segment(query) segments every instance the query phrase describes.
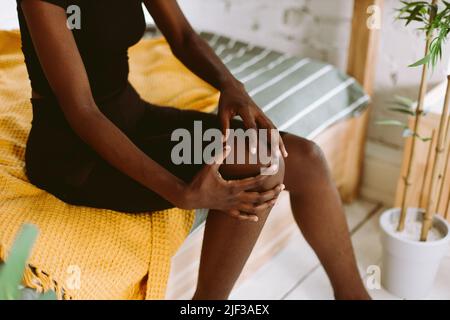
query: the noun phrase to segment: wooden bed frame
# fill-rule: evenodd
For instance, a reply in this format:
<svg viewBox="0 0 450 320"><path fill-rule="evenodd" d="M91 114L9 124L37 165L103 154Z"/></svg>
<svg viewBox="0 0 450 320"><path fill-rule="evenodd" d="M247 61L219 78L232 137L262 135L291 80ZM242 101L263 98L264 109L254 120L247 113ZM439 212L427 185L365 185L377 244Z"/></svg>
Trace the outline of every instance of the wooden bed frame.
<svg viewBox="0 0 450 320"><path fill-rule="evenodd" d="M358 196L362 178L363 164L370 107L359 116L343 121L331 127L321 134L314 140L322 148L329 163L333 177L344 202L350 202ZM347 73L355 78L363 87L368 94L372 94L379 35L379 30L369 28L367 22L370 17L368 8L375 5L382 9L384 0L354 0L354 5L351 34L351 39L349 48ZM286 245L296 226L291 214L288 194L283 193L269 218L246 266L236 285L237 286L266 262ZM203 226L190 235L177 254L173 259L172 268L167 294L167 299L190 299L195 288L203 231Z"/></svg>

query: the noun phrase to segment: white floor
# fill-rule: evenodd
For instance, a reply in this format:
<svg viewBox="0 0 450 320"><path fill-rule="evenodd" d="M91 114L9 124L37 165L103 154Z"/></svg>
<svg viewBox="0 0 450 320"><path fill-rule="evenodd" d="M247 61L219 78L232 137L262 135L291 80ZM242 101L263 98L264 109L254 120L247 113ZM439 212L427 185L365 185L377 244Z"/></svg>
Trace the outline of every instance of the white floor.
<svg viewBox="0 0 450 320"><path fill-rule="evenodd" d="M333 295L326 275L317 258L300 233L296 233L292 238L288 246L232 292L231 299L286 299L290 300L315 299L333 299ZM381 246L379 238L378 216L384 210L380 205L363 200L359 200L347 207L348 224L352 234L352 239L362 277L367 278L367 268L373 265L380 266L381 254ZM450 251L441 265L434 288L427 299L450 299ZM369 290L374 299L399 299L383 289Z"/></svg>

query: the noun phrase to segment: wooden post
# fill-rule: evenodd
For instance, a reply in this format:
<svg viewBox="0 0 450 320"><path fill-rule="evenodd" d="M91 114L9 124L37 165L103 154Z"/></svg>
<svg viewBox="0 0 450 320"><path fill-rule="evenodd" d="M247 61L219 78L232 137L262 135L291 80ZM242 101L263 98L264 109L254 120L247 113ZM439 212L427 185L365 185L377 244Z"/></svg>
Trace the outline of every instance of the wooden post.
<svg viewBox="0 0 450 320"><path fill-rule="evenodd" d="M367 94L372 95L376 66L376 58L378 54L378 47L380 30L376 28L369 28L367 22L370 17L370 13L368 9L373 6L382 12L384 0L354 0L354 4L350 44L348 54L347 73L356 79L363 87ZM346 153L346 157L344 166L345 174L348 178L345 190L341 190L344 201L349 202L356 198L361 185L364 159L365 155L365 144L367 136L367 130L369 118L369 110L359 117L358 121L354 121L353 138Z"/></svg>
<svg viewBox="0 0 450 320"><path fill-rule="evenodd" d="M365 91L370 95L373 93L373 85L376 66L376 57L378 54L378 47L380 30L375 28L370 29L367 24L369 17L368 9L374 5L382 11L384 0L354 0L354 10L353 14L351 38L348 57L347 73L355 78L360 83L361 83Z"/></svg>

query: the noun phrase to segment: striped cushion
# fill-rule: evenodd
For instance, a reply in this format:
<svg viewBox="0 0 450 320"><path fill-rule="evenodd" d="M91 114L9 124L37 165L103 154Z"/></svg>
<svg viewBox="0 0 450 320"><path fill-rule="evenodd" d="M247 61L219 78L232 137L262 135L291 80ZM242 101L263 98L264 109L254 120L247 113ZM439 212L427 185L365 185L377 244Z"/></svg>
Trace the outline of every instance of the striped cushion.
<svg viewBox="0 0 450 320"><path fill-rule="evenodd" d="M355 116L362 112L368 104L370 98L364 92L361 86L352 78L340 71L332 65L306 58L302 58L285 54L232 39L214 33L203 32L199 33L210 45L235 77L244 84L250 95L280 130L295 134L310 139L314 138L326 129L336 123L350 117ZM206 219L208 210L198 208L192 232L198 228ZM156 29L149 29L149 36L156 36L160 34Z"/></svg>
<svg viewBox="0 0 450 320"><path fill-rule="evenodd" d="M204 32L200 35L206 40L231 71L235 77L244 83L249 93L254 100L269 117L279 129L304 137L312 139L328 127L342 119L353 116L361 112L367 106L369 99L357 82L331 65L310 59L292 56L238 41L212 33Z"/></svg>
<svg viewBox="0 0 450 320"><path fill-rule="evenodd" d="M253 99L275 124L281 130L311 139L315 137L330 126L343 119L357 115L368 105L369 98L364 92L361 86L352 78L340 71L332 65L306 58L302 58L285 54L232 39L211 32L200 32L201 37L205 39L236 78L244 84ZM156 36L160 33L153 28L149 28L149 36Z"/></svg>

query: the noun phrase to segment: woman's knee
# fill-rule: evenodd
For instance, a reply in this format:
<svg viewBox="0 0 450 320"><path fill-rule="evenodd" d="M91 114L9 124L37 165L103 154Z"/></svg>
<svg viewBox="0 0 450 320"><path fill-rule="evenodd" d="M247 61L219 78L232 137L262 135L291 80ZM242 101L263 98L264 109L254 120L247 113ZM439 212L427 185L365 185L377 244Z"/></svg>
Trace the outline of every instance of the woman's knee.
<svg viewBox="0 0 450 320"><path fill-rule="evenodd" d="M284 159L282 157L278 157L269 165L264 165L260 163L254 164L225 164L221 166L220 171L222 177L226 180L230 180L243 179L256 176L261 174L269 176L264 180L261 185L256 191L266 191L272 189L276 186L283 183L284 179L285 167Z"/></svg>
<svg viewBox="0 0 450 320"><path fill-rule="evenodd" d="M283 139L289 154L288 158L286 160L287 173L285 178L287 189L291 192L298 192L302 193L306 190L312 190L316 188L322 188L324 184L328 184L332 182L332 178L330 172L325 156L320 147L314 142L306 139L291 135L287 135Z"/></svg>
<svg viewBox="0 0 450 320"><path fill-rule="evenodd" d="M292 135L287 135L284 139L290 158L299 164L304 166L327 167L326 160L325 156L321 148L313 141Z"/></svg>

